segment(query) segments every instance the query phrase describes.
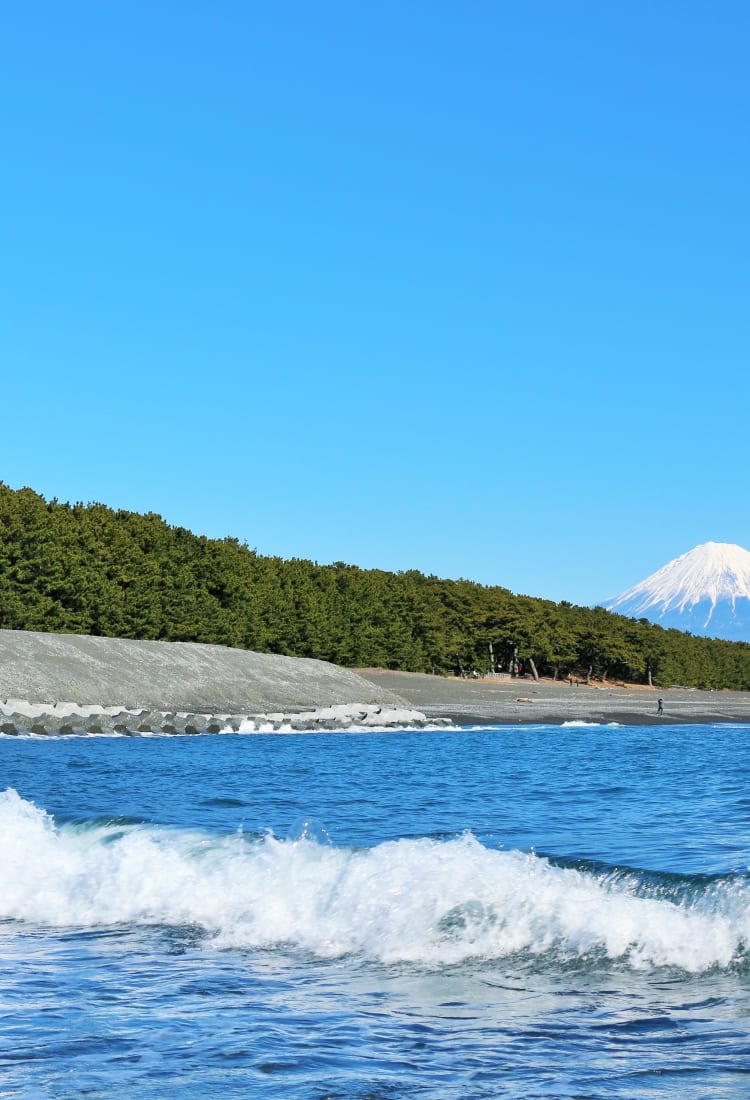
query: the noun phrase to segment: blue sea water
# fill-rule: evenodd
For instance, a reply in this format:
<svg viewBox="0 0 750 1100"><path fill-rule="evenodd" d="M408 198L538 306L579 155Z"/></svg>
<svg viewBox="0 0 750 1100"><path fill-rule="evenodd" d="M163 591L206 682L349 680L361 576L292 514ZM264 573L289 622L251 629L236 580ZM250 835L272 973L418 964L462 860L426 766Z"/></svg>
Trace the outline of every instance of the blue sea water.
<svg viewBox="0 0 750 1100"><path fill-rule="evenodd" d="M0 738L0 1098L292 1097L302 1100L432 1098L746 1097L750 1088L750 726L503 727L414 732L178 737Z"/></svg>

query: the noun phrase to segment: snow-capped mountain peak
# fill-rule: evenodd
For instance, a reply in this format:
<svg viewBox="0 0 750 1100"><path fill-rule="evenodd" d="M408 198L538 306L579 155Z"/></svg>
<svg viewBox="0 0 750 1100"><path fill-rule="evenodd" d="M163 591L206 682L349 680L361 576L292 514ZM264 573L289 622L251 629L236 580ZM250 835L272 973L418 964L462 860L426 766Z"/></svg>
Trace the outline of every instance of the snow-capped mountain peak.
<svg viewBox="0 0 750 1100"><path fill-rule="evenodd" d="M663 625L698 633L726 637L732 640L750 640L750 552L736 544L707 542L676 558L642 581L602 605L609 610L634 617L646 617Z"/></svg>

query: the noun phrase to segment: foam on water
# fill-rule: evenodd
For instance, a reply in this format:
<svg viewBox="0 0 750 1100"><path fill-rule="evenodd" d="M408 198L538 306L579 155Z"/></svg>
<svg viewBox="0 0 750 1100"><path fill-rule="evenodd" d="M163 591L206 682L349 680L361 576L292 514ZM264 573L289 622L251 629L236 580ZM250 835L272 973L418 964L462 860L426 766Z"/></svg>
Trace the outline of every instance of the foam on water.
<svg viewBox="0 0 750 1100"><path fill-rule="evenodd" d="M596 728L616 727L621 724L617 722L609 722L605 723L585 720L569 720L561 723L562 727L585 728L589 727Z"/></svg>
<svg viewBox="0 0 750 1100"><path fill-rule="evenodd" d="M250 948L284 945L329 958L352 954L384 963L405 961L434 967L472 959L497 959L520 953L557 960L614 960L638 969L670 965L693 973L741 963L750 931L750 892L746 878L729 878L683 889L648 883L645 876L564 868L533 854L487 849L469 834L451 840L403 839L364 849L343 849L309 839L309 829L296 839L224 837L201 831L175 830L125 821L57 824L51 816L10 789L0 794L0 827L5 841L0 849L0 917L48 926L87 927L124 923L197 926L217 947Z"/></svg>

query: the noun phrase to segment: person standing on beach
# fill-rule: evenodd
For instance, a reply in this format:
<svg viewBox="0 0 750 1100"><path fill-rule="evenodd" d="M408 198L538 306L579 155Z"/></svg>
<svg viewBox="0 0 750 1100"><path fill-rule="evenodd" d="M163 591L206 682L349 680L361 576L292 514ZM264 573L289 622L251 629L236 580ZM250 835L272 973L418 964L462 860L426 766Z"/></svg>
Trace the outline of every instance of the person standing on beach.
<svg viewBox="0 0 750 1100"><path fill-rule="evenodd" d="M657 705L657 716L663 715L663 699L659 697Z"/></svg>

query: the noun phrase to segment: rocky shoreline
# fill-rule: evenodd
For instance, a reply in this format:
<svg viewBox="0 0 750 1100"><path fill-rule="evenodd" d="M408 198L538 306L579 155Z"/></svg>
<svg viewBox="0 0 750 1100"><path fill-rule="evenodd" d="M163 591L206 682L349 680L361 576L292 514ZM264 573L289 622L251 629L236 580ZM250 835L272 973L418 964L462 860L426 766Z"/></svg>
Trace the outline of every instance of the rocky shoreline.
<svg viewBox="0 0 750 1100"><path fill-rule="evenodd" d="M142 736L170 734L281 732L418 727L449 722L429 719L390 689L328 662L246 651L199 643L161 642L0 630L0 735L113 735Z"/></svg>
<svg viewBox="0 0 750 1100"><path fill-rule="evenodd" d="M344 704L294 712L281 711L257 714L215 714L77 706L73 704L32 704L23 700L7 700L0 708L0 735L73 736L130 736L317 732L343 730L370 730L400 728L421 728L451 724L447 718L428 719L422 712L406 707L385 707L372 704Z"/></svg>
<svg viewBox="0 0 750 1100"><path fill-rule="evenodd" d="M198 643L158 642L0 630L0 735L110 735L145 736L170 734L286 732L356 729L426 728L449 725L576 724L750 723L750 692L696 691L683 688L653 689L614 683L572 684L558 681L502 678L464 679L378 669L349 670L323 661L249 652ZM658 714L657 699L662 698L663 712Z"/></svg>

